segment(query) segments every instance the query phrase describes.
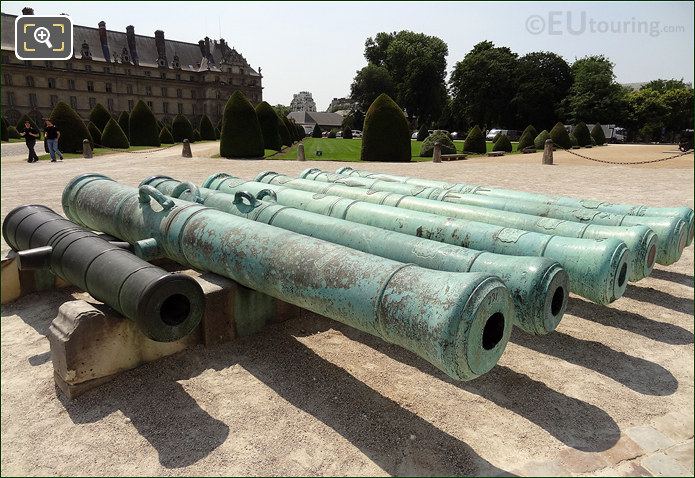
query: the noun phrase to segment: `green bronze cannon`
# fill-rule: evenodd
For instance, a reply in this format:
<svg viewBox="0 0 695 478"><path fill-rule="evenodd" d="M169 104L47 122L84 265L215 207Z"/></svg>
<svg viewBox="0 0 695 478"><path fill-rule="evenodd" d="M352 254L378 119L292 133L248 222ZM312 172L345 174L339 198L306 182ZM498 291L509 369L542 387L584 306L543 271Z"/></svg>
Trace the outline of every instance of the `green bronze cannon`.
<svg viewBox="0 0 695 478"><path fill-rule="evenodd" d="M425 268L454 272L480 272L500 277L511 292L516 310L515 323L526 332L534 334L547 334L556 328L565 310L569 290L568 275L557 262L545 258L508 256L478 251L343 220L277 204L277 198L265 183L247 182L225 175L218 175L214 179L226 179L224 193L161 176L149 177L140 185L150 185L165 194L253 220L404 263L412 263ZM277 194L286 205L292 201L311 203L314 194L302 191L279 188ZM271 200L258 200L259 196Z"/></svg>
<svg viewBox="0 0 695 478"><path fill-rule="evenodd" d="M432 187L444 189L453 194L449 197L452 201L519 212L575 221L609 225L644 225L652 229L658 236L660 241L675 245L669 247L682 249L693 242L695 213L689 207L653 207L642 205L619 204L561 196L550 196L513 190L462 183L454 184L440 181L368 172L347 167L337 169L337 174L377 179L416 186ZM674 260L664 257L656 259L659 263L670 264Z"/></svg>
<svg viewBox="0 0 695 478"><path fill-rule="evenodd" d="M107 304L137 324L140 330L150 339L161 342L173 341L188 335L199 323L203 315L205 298L202 288L193 278L182 273L170 273L146 262L112 241L108 241L64 218L45 206L28 205L16 208L9 213L3 222L2 233L8 245L18 253L19 269L48 269L66 281L90 293L94 298Z"/></svg>
<svg viewBox="0 0 695 478"><path fill-rule="evenodd" d="M107 233L133 244L136 253L144 257L165 256L185 266L220 274L260 292L341 322L400 346L420 356L457 380L469 380L489 371L497 362L507 344L514 318L514 306L508 290L499 279L488 274L441 272L390 260L239 217L196 204L171 198L148 185L135 188L123 185L101 175L91 174L74 178L64 190L62 203L66 215L78 224Z"/></svg>
<svg viewBox="0 0 695 478"><path fill-rule="evenodd" d="M629 251L622 241L612 240L598 241L554 236L431 214L392 206L399 206L398 195L370 191L344 186L294 178L267 172L259 175L256 180L266 184L277 193L277 186L317 193L313 195L311 201L295 201L285 203L287 195L277 200L281 204L398 232L483 251L515 256L529 256L546 257L560 263L570 276L570 290L597 303L607 304L622 296L627 286ZM213 174L205 183L206 187L224 192L227 188L228 179Z"/></svg>
<svg viewBox="0 0 695 478"><path fill-rule="evenodd" d="M384 192L394 193L398 195L413 196L400 200L400 207L438 214L447 217L453 217L546 234L589 239L613 239L622 240L631 252L631 263L629 280L638 281L649 275L653 269L657 253L657 236L652 230L644 226L619 227L587 224L489 208L449 202L446 190L419 186L413 186L374 179L346 177L340 175L323 172L315 168L310 168L300 174L301 178Z"/></svg>

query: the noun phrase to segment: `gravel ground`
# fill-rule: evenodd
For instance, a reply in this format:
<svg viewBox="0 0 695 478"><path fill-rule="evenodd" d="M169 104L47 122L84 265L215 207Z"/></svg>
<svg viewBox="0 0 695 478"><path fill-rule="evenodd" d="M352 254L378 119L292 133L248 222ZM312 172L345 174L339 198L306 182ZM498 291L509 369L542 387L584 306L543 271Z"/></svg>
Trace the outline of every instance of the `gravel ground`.
<svg viewBox="0 0 695 478"><path fill-rule="evenodd" d="M515 332L497 368L473 382L455 383L412 354L329 320L308 318L275 325L255 336L207 349L198 347L122 374L114 381L71 402L55 392L46 331L62 302L85 295L69 289L29 295L3 308L1 326L1 469L3 475L378 475L391 474L436 475L517 473L532 463L562 464L574 473L605 474L607 466L620 462L620 470L636 470L619 451L628 446L630 429L662 423L665 417L675 417L675 434L692 439L693 400L693 246L689 246L678 263L669 267L657 266L653 276L629 287L624 297L605 308L572 296L567 313L555 334L532 338ZM436 164L372 164L369 169L545 192L661 206L693 205L693 156L644 166L611 166L569 158L558 152L556 166L540 166L540 154ZM99 172L133 185L151 174L165 174L199 183L212 172L223 171L249 178L266 169L293 175L310 166L333 170L349 162L233 161L211 158L216 145L193 145L194 159L180 158L176 149L144 154L120 154L54 163L26 164L19 155L2 148L1 216L19 204L43 203L60 212L60 195L66 182L79 173ZM658 146L610 146L581 152L617 161L665 157L674 147ZM580 450L582 463L595 463L582 470L574 451Z"/></svg>

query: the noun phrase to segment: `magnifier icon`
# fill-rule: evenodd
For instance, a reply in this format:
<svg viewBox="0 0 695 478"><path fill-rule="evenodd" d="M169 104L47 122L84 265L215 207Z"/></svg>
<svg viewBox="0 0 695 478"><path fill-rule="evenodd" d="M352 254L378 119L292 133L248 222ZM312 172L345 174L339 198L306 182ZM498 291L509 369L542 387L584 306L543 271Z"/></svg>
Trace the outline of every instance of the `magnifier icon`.
<svg viewBox="0 0 695 478"><path fill-rule="evenodd" d="M35 30L33 35L35 40L39 43L45 44L48 48L52 48L52 45L50 41L50 33L48 29L44 27L40 27Z"/></svg>

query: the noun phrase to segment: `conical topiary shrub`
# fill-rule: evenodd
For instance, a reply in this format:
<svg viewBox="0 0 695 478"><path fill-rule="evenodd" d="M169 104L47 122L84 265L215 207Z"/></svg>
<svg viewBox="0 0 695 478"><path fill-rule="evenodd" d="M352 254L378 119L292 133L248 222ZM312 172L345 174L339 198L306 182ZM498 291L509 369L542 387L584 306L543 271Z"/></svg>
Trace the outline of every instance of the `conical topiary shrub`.
<svg viewBox="0 0 695 478"><path fill-rule="evenodd" d="M223 113L220 143L220 156L227 158L258 158L264 156L264 142L260 124L255 110L246 97L239 91L235 91L228 100Z"/></svg>
<svg viewBox="0 0 695 478"><path fill-rule="evenodd" d="M591 139L591 135L589 130L587 126L584 122L579 122L575 127L573 131L573 135L574 135L577 141L577 145L582 147L588 145L592 143Z"/></svg>
<svg viewBox="0 0 695 478"><path fill-rule="evenodd" d="M524 130L522 133L522 135L528 133L531 135L532 139L536 137L538 135L538 131L536 129L533 125L528 125Z"/></svg>
<svg viewBox="0 0 695 478"><path fill-rule="evenodd" d="M479 126L475 125L469 132L464 142L463 149L464 152L481 154L485 154L487 150L485 139L485 136Z"/></svg>
<svg viewBox="0 0 695 478"><path fill-rule="evenodd" d="M517 151L521 151L526 148L530 147L534 148L534 140L536 135L533 135L531 131L525 131L521 136L517 145Z"/></svg>
<svg viewBox="0 0 695 478"><path fill-rule="evenodd" d="M314 127L312 131L312 135L310 135L314 138L321 138L322 136L322 131L320 127L317 122Z"/></svg>
<svg viewBox="0 0 695 478"><path fill-rule="evenodd" d="M175 142L177 143L181 142L185 139L189 139L189 142L194 142L193 133L193 128L189 120L185 116L181 114L177 114L172 123L172 128L171 132Z"/></svg>
<svg viewBox="0 0 695 478"><path fill-rule="evenodd" d="M573 133L570 133L569 135L572 147L577 146L578 148L579 144L579 143L576 137Z"/></svg>
<svg viewBox="0 0 695 478"><path fill-rule="evenodd" d="M505 134L500 134L498 138L495 142L493 146L493 151L498 151L507 152L511 153L513 148L511 142Z"/></svg>
<svg viewBox="0 0 695 478"><path fill-rule="evenodd" d="M89 114L89 121L95 125L100 131L104 131L103 130L110 119L112 118L111 115L105 107L100 103L96 103L96 104Z"/></svg>
<svg viewBox="0 0 695 478"><path fill-rule="evenodd" d="M26 114L23 114L18 121L15 126L18 131L22 131L24 129L24 125L26 121L29 121L32 128L36 129L40 131L40 129L36 123ZM39 139L38 137L37 140Z"/></svg>
<svg viewBox="0 0 695 478"><path fill-rule="evenodd" d="M301 140L305 138L306 137L306 133L302 125L296 125L297 131L297 135L299 140Z"/></svg>
<svg viewBox="0 0 695 478"><path fill-rule="evenodd" d="M199 131L201 140L213 140L213 141L217 139L214 126L211 121L207 115L203 115L200 121L198 131Z"/></svg>
<svg viewBox="0 0 695 478"><path fill-rule="evenodd" d="M216 126L214 130L215 134L215 139L218 140L219 140L221 135L220 131Z"/></svg>
<svg viewBox="0 0 695 478"><path fill-rule="evenodd" d="M416 138L417 141L425 141L429 135L429 131L426 124L423 124L418 131Z"/></svg>
<svg viewBox="0 0 695 478"><path fill-rule="evenodd" d="M597 123L592 128L590 133L593 140L591 144L601 145L605 144L606 138L601 125Z"/></svg>
<svg viewBox="0 0 695 478"><path fill-rule="evenodd" d="M290 134L284 121L278 116L278 131L280 135L282 146L291 146L292 142Z"/></svg>
<svg viewBox="0 0 695 478"><path fill-rule="evenodd" d="M345 139L352 139L353 137L352 133L352 129L348 127L345 127L342 132L342 138Z"/></svg>
<svg viewBox="0 0 695 478"><path fill-rule="evenodd" d="M163 127L160 132L159 135L160 143L163 144L173 144L174 142L173 136L172 136L170 131L165 127Z"/></svg>
<svg viewBox="0 0 695 478"><path fill-rule="evenodd" d="M22 138L22 137L15 126L9 126L8 129L8 135L10 139L18 139Z"/></svg>
<svg viewBox="0 0 695 478"><path fill-rule="evenodd" d="M129 127L129 132L130 144L134 146L160 146L159 135L159 130L155 116L147 105L141 100L139 100L130 114Z"/></svg>
<svg viewBox="0 0 695 478"><path fill-rule="evenodd" d="M128 149L130 145L127 137L120 126L117 121L111 118L102 132L102 144L107 147L119 149Z"/></svg>
<svg viewBox="0 0 695 478"><path fill-rule="evenodd" d="M422 157L433 157L435 143L439 142L441 147L441 154L456 154L456 148L449 135L442 131L435 131L424 140L422 144L419 156Z"/></svg>
<svg viewBox="0 0 695 478"><path fill-rule="evenodd" d="M571 148L572 144L570 139L569 134L564 126L561 122L557 122L550 132L550 136L555 146L563 149L567 149Z"/></svg>
<svg viewBox="0 0 695 478"><path fill-rule="evenodd" d="M60 131L59 146L60 151L64 153L81 153L83 148L83 140L86 139L93 144L93 140L89 131L83 120L79 116L69 105L61 101L54 108L50 116L50 120L57 128Z"/></svg>
<svg viewBox="0 0 695 478"><path fill-rule="evenodd" d="M534 146L537 150L541 150L544 149L546 140L550 138L550 134L547 130L543 130L538 134L534 140Z"/></svg>
<svg viewBox="0 0 695 478"><path fill-rule="evenodd" d="M130 116L128 112L126 111L122 111L118 118L118 123L121 128L126 135L129 135L129 120Z"/></svg>
<svg viewBox="0 0 695 478"><path fill-rule="evenodd" d="M103 145L102 140L102 134L99 128L93 123L89 121L87 126L91 136L92 136L92 147L98 147L95 145Z"/></svg>
<svg viewBox="0 0 695 478"><path fill-rule="evenodd" d="M2 117L1 120L1 128L0 133L1 131L0 137L1 135L1 141L5 142L9 141L9 136L8 127L9 127L8 123L4 117Z"/></svg>
<svg viewBox="0 0 695 478"><path fill-rule="evenodd" d="M387 94L383 93L372 102L365 116L361 153L361 161L407 162L411 161L410 127L402 110Z"/></svg>
<svg viewBox="0 0 695 478"><path fill-rule="evenodd" d="M255 109L262 132L264 148L277 151L281 150L282 145L282 141L278 127L279 119L275 111L267 102L263 101L257 105Z"/></svg>
<svg viewBox="0 0 695 478"><path fill-rule="evenodd" d="M284 124L284 125L287 130L289 137L290 144L287 146L290 146L297 140L296 135L296 128L294 127L294 123L290 121L287 117L283 117L279 118L281 119Z"/></svg>
<svg viewBox="0 0 695 478"><path fill-rule="evenodd" d="M201 137L200 134L197 129L194 129L193 131L192 138L191 142L197 142L201 141Z"/></svg>

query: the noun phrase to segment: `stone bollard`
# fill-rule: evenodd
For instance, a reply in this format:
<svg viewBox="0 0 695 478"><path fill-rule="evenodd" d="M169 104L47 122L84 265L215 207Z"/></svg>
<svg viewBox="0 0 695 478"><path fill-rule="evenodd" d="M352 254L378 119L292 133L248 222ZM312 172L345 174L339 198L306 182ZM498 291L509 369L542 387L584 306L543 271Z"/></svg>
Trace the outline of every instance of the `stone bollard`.
<svg viewBox="0 0 695 478"><path fill-rule="evenodd" d="M183 139L182 157L188 158L192 158L192 153L189 140L187 139Z"/></svg>
<svg viewBox="0 0 695 478"><path fill-rule="evenodd" d="M83 142L83 157L89 159L89 158L93 158L93 153L92 149L91 144L88 139L84 139Z"/></svg>
<svg viewBox="0 0 695 478"><path fill-rule="evenodd" d="M442 162L441 155L441 143L439 142L435 142L433 156L433 162L436 163L440 163Z"/></svg>
<svg viewBox="0 0 695 478"><path fill-rule="evenodd" d="M304 146L301 142L298 144L297 151L297 161L306 161L305 154Z"/></svg>
<svg viewBox="0 0 695 478"><path fill-rule="evenodd" d="M542 164L547 165L553 165L553 142L550 138L545 141L543 156L542 159Z"/></svg>

